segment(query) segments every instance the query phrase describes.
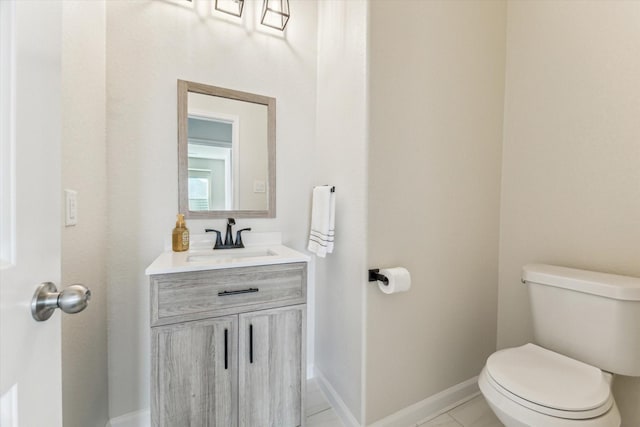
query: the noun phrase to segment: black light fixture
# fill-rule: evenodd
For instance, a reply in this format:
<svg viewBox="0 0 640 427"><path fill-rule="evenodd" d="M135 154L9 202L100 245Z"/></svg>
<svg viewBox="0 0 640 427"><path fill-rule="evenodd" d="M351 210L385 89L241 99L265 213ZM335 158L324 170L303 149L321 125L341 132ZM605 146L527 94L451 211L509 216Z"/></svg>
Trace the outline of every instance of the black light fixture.
<svg viewBox="0 0 640 427"><path fill-rule="evenodd" d="M284 31L290 17L289 2L288 0L263 0L261 24L273 28Z"/></svg>
<svg viewBox="0 0 640 427"><path fill-rule="evenodd" d="M244 0L215 0L215 9L221 12L234 16L241 17L243 10Z"/></svg>

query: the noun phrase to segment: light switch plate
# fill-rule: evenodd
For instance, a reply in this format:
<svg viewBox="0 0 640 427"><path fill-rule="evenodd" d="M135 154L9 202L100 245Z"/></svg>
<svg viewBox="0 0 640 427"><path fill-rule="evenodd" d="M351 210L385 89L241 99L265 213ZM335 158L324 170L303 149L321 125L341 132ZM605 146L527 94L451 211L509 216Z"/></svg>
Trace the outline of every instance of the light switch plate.
<svg viewBox="0 0 640 427"><path fill-rule="evenodd" d="M68 189L65 189L65 226L75 226L77 223L77 191Z"/></svg>

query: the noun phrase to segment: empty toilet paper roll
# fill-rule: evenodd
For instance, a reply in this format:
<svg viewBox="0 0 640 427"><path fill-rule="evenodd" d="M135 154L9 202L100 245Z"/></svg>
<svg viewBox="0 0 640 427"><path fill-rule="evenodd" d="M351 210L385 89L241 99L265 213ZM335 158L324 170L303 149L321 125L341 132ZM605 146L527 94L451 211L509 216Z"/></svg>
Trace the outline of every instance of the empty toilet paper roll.
<svg viewBox="0 0 640 427"><path fill-rule="evenodd" d="M409 272L406 268L400 267L396 267L394 268L380 269L379 274L386 276L390 282L386 285L382 282L378 280L378 285L381 291L387 294L391 294L395 293L408 291L411 286L411 277Z"/></svg>

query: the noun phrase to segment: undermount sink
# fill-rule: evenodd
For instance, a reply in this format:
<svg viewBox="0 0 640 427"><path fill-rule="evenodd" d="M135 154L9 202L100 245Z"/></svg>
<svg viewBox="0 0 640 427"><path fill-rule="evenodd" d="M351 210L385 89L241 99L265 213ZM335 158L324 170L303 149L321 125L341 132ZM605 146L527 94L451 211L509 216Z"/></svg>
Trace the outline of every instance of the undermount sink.
<svg viewBox="0 0 640 427"><path fill-rule="evenodd" d="M148 275L152 275L244 267L250 267L301 262L309 262L308 256L281 244L279 235L274 237L272 232L248 236L259 243L246 243L245 248L222 249L212 249L213 243L210 235L191 235L191 250L183 252L175 252L167 250L157 257L154 261L144 272Z"/></svg>
<svg viewBox="0 0 640 427"><path fill-rule="evenodd" d="M278 255L278 253L268 248L245 248L241 249L227 249L204 253L195 253L187 256L186 261L189 262L225 262L233 260L242 260L250 258L254 258L274 256Z"/></svg>

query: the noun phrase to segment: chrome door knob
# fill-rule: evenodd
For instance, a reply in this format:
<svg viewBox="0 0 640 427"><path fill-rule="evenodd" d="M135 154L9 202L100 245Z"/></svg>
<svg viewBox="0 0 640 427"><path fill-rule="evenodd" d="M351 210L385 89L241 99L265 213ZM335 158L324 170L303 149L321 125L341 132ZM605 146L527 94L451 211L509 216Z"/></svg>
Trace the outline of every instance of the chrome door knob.
<svg viewBox="0 0 640 427"><path fill-rule="evenodd" d="M74 284L58 293L55 284L49 282L44 282L39 285L34 294L31 304L31 311L33 318L37 321L44 321L49 319L57 307L66 313L72 314L80 312L86 308L91 297L91 291L81 284Z"/></svg>

